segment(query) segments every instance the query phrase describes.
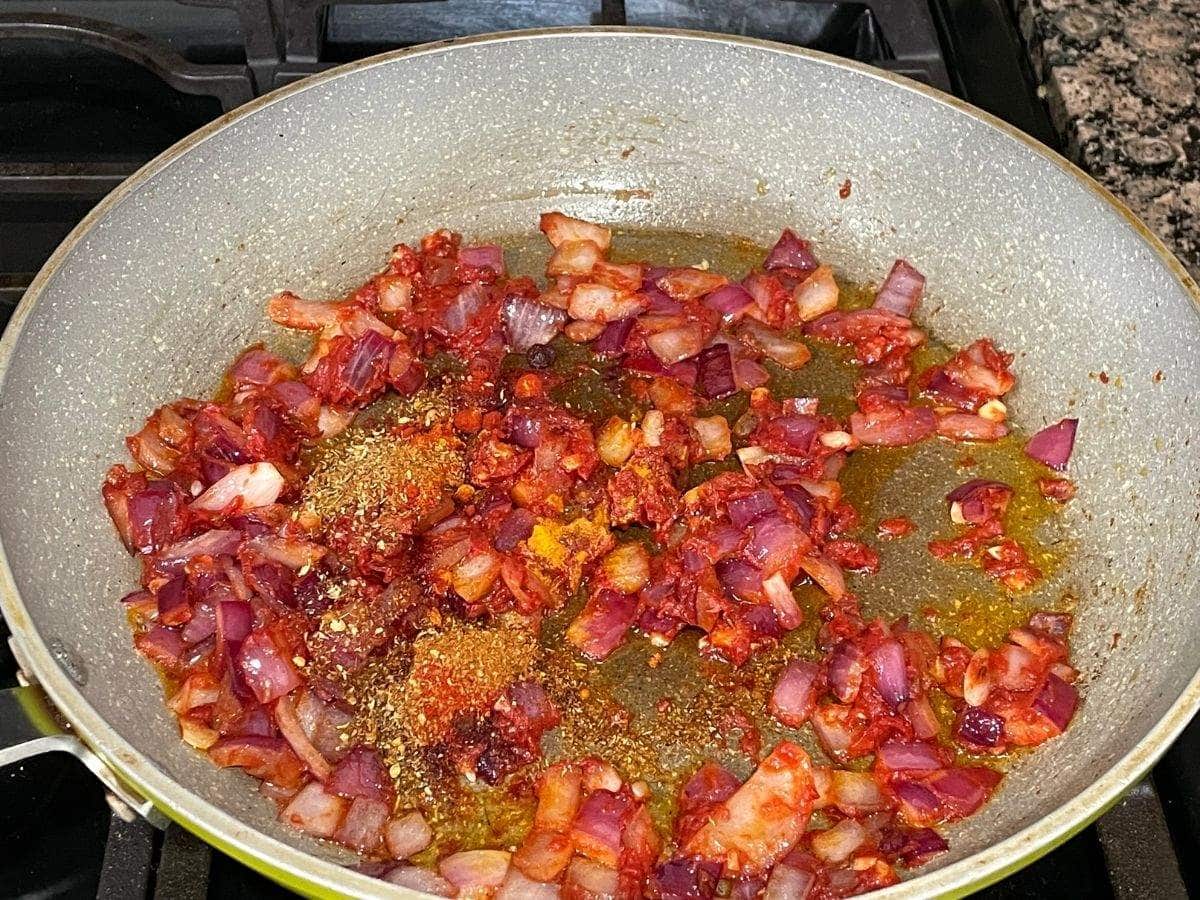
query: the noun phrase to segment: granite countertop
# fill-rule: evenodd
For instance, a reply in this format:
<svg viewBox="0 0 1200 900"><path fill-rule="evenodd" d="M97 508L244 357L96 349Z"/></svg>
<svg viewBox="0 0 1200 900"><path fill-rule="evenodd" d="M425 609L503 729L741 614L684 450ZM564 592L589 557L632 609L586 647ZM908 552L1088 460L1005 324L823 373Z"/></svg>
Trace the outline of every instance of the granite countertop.
<svg viewBox="0 0 1200 900"><path fill-rule="evenodd" d="M1067 155L1122 199L1162 238L1194 275L1200 276L1200 113L1197 102L1200 61L1200 0L1014 0L1020 25L1054 123L1065 144Z"/></svg>

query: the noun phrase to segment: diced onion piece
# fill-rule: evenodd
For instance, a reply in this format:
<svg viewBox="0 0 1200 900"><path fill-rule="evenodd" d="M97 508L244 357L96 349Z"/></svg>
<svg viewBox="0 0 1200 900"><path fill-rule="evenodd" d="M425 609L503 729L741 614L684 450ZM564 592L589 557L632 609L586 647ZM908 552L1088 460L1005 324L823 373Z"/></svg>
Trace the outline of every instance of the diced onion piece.
<svg viewBox="0 0 1200 900"><path fill-rule="evenodd" d="M670 365L696 355L702 349L704 341L700 326L693 324L687 324L682 326L665 330L649 335L646 339L647 345L653 354L665 365Z"/></svg>
<svg viewBox="0 0 1200 900"><path fill-rule="evenodd" d="M537 882L549 882L557 879L570 862L574 851L572 843L566 835L555 831L548 831L535 829L529 833L514 854L509 874L517 870Z"/></svg>
<svg viewBox="0 0 1200 900"><path fill-rule="evenodd" d="M877 294L873 306L907 318L911 317L922 295L925 283L925 276L903 259L897 259Z"/></svg>
<svg viewBox="0 0 1200 900"><path fill-rule="evenodd" d="M776 572L762 582L763 593L774 610L780 626L786 630L793 630L803 623L803 615L797 603L790 587L780 572Z"/></svg>
<svg viewBox="0 0 1200 900"><path fill-rule="evenodd" d="M361 853L371 853L383 843L384 827L387 821L389 810L388 804L381 801L362 797L353 800L348 811L341 824L333 836L334 840Z"/></svg>
<svg viewBox="0 0 1200 900"><path fill-rule="evenodd" d="M566 321L567 315L563 310L542 304L536 300L514 296L506 299L501 310L501 315L509 345L518 352L524 352L537 345L547 343L557 335Z"/></svg>
<svg viewBox="0 0 1200 900"><path fill-rule="evenodd" d="M644 298L637 294L620 291L604 285L592 283L583 283L576 286L571 293L568 308L568 312L572 318L601 324L610 323L636 315L645 308Z"/></svg>
<svg viewBox="0 0 1200 900"><path fill-rule="evenodd" d="M454 568L451 574L451 585L457 594L468 602L476 602L483 598L491 588L500 572L501 560L498 555L489 549L480 549L469 555Z"/></svg>
<svg viewBox="0 0 1200 900"><path fill-rule="evenodd" d="M885 809L890 805L874 776L869 773L832 769L830 773L829 791L832 802L846 815L859 816Z"/></svg>
<svg viewBox="0 0 1200 900"><path fill-rule="evenodd" d="M555 211L541 214L539 227L554 247L558 248L570 241L590 241L602 251L607 251L611 244L611 231L607 228L587 221L569 217L559 212Z"/></svg>
<svg viewBox="0 0 1200 900"><path fill-rule="evenodd" d="M702 461L712 461L724 459L732 452L732 442L730 428L727 420L723 416L716 415L709 417L692 418L691 423L692 429L696 434L703 454Z"/></svg>
<svg viewBox="0 0 1200 900"><path fill-rule="evenodd" d="M539 781L537 793L538 803L534 816L534 828L564 833L569 830L580 805L582 786L582 773L576 767L560 763L547 768Z"/></svg>
<svg viewBox="0 0 1200 900"><path fill-rule="evenodd" d="M596 441L598 454L603 462L610 466L619 468L632 454L635 448L633 429L629 422L613 415L599 430Z"/></svg>
<svg viewBox="0 0 1200 900"><path fill-rule="evenodd" d="M1025 448L1026 454L1052 468L1059 471L1065 470L1073 450L1078 420L1068 418L1041 430L1030 439Z"/></svg>
<svg viewBox="0 0 1200 900"><path fill-rule="evenodd" d="M963 696L965 701L972 706L982 706L989 696L991 688L990 671L990 655L987 649L981 648L973 654L964 674Z"/></svg>
<svg viewBox="0 0 1200 900"><path fill-rule="evenodd" d="M332 838L340 825L349 807L349 802L340 797L326 793L319 782L311 782L300 790L281 813L281 819L315 837Z"/></svg>
<svg viewBox="0 0 1200 900"><path fill-rule="evenodd" d="M796 304L800 321L807 322L836 309L839 301L839 289L830 266L821 265L793 290L793 298Z"/></svg>
<svg viewBox="0 0 1200 900"><path fill-rule="evenodd" d="M570 896L588 898L608 898L617 896L619 888L619 874L617 870L582 857L576 857L568 868L565 881L565 886Z"/></svg>
<svg viewBox="0 0 1200 900"><path fill-rule="evenodd" d="M650 575L650 555L642 543L630 542L619 546L604 557L600 565L605 582L617 590L627 594L637 593L648 582Z"/></svg>
<svg viewBox="0 0 1200 900"><path fill-rule="evenodd" d="M845 862L856 849L863 843L867 836L865 829L854 819L848 818L841 821L831 828L813 833L810 839L813 853L827 863L834 864Z"/></svg>
<svg viewBox="0 0 1200 900"><path fill-rule="evenodd" d="M455 853L442 859L438 865L439 873L461 892L476 892L483 893L498 888L503 882L509 868L511 856L508 852L496 850L469 850Z"/></svg>
<svg viewBox="0 0 1200 900"><path fill-rule="evenodd" d="M509 869L502 884L495 895L495 900L554 900L560 896L559 887L555 884L543 883L532 879L523 874L517 866L513 865Z"/></svg>
<svg viewBox="0 0 1200 900"><path fill-rule="evenodd" d="M769 252L764 262L764 268L768 270L783 268L790 269L811 270L817 267L817 261L811 250L809 242L799 237L789 229L784 229L776 243Z"/></svg>
<svg viewBox="0 0 1200 900"><path fill-rule="evenodd" d="M739 330L739 335L756 348L782 366L794 370L802 367L809 362L812 356L811 352L806 345L799 341L786 338L778 332L754 320L747 320Z"/></svg>
<svg viewBox="0 0 1200 900"><path fill-rule="evenodd" d="M818 681L820 674L820 665L807 660L793 659L785 668L775 685L768 705L773 716L788 727L799 728L811 715L818 698Z"/></svg>
<svg viewBox="0 0 1200 900"><path fill-rule="evenodd" d="M295 752L319 781L327 781L333 770L331 765L310 741L301 724L290 696L282 696L275 703L275 719L281 733Z"/></svg>
<svg viewBox="0 0 1200 900"><path fill-rule="evenodd" d="M384 839L388 853L395 859L405 859L427 848L433 840L432 830L421 813L416 811L390 820L386 825L384 831Z"/></svg>
<svg viewBox="0 0 1200 900"><path fill-rule="evenodd" d="M412 282L410 277L392 274L384 274L377 277L376 284L379 296L379 306L382 311L387 312L405 311L411 309Z"/></svg>
<svg viewBox="0 0 1200 900"><path fill-rule="evenodd" d="M268 506L278 500L286 481L273 464L268 462L238 465L201 494L192 504L192 508L214 513L231 512Z"/></svg>
<svg viewBox="0 0 1200 900"><path fill-rule="evenodd" d="M651 447L657 447L661 445L665 424L664 414L660 410L651 409L644 415L640 424L640 429L645 445Z"/></svg>
<svg viewBox="0 0 1200 900"><path fill-rule="evenodd" d="M806 900L816 882L816 875L808 870L794 867L782 862L775 866L768 881L762 900Z"/></svg>
<svg viewBox="0 0 1200 900"><path fill-rule="evenodd" d="M597 263L603 259L603 254L599 246L590 240L565 241L558 245L547 264L546 274L552 277L569 275L586 276L590 274Z"/></svg>
<svg viewBox="0 0 1200 900"><path fill-rule="evenodd" d="M188 716L184 715L179 718L179 722L182 740L189 745L200 750L206 750L213 746L220 737L219 733L213 729L200 723Z"/></svg>
<svg viewBox="0 0 1200 900"><path fill-rule="evenodd" d="M844 574L839 566L824 556L810 556L803 558L800 562L801 567L808 576L832 598L837 599L845 595L846 590Z"/></svg>
<svg viewBox="0 0 1200 900"><path fill-rule="evenodd" d="M383 880L395 885L415 891L441 897L454 897L456 893L456 887L445 879L424 867L404 865L396 867L382 876Z"/></svg>

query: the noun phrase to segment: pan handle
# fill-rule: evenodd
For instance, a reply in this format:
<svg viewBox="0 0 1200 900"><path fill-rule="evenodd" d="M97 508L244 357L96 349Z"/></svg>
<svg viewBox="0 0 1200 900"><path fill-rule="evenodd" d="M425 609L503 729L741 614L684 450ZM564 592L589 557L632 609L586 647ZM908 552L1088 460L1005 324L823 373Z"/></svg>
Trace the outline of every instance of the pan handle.
<svg viewBox="0 0 1200 900"><path fill-rule="evenodd" d="M30 757L51 752L66 752L77 758L102 782L106 789L106 797L112 810L128 821L139 815L157 828L166 828L168 819L147 800L139 795L75 735L59 724L52 705L41 688L33 684L0 690L0 768Z"/></svg>

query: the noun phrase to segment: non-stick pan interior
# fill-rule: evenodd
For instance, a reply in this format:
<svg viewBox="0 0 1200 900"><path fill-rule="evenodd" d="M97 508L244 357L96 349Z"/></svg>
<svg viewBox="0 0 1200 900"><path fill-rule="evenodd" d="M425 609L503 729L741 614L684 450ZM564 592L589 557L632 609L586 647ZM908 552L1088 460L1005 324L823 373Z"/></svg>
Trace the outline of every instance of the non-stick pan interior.
<svg viewBox="0 0 1200 900"><path fill-rule="evenodd" d="M47 644L62 670L43 679L109 756L154 783L179 782L171 797L179 814L222 827L201 799L292 845L311 846L278 825L247 779L215 768L180 743L152 670L134 654L118 601L135 579L102 508L98 488L107 465L123 455L122 439L153 407L182 393L204 393L237 347L273 335L263 316L263 298L283 286L313 297L334 296L379 265L389 245L443 224L474 237L527 231L547 207L622 225L747 235L765 241L786 224L814 240L819 255L852 279L875 279L898 254L916 261L930 281L924 322L950 343L987 333L1017 352L1022 383L1010 409L1029 429L1070 414L1082 422L1072 469L1081 493L1064 515L1078 550L1068 581L1079 597L1075 656L1085 675L1085 703L1070 732L1020 763L993 804L952 832L942 866L988 848L1039 820L1097 781L1166 714L1197 670L1192 648L1200 637L1196 557L1200 448L1191 446L1200 333L1192 298L1168 265L1111 204L1028 144L910 87L823 60L759 45L677 35L593 33L532 36L439 48L360 65L271 101L208 135L126 191L74 244L25 300L0 399L0 535L29 623L14 610L12 623L36 660L35 635ZM279 856L246 829L239 839Z"/></svg>

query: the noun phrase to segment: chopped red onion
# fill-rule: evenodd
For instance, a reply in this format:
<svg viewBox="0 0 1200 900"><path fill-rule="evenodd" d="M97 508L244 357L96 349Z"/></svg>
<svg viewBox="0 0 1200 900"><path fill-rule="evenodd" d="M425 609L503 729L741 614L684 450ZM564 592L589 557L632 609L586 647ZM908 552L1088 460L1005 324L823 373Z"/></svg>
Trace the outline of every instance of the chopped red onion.
<svg viewBox="0 0 1200 900"><path fill-rule="evenodd" d="M188 582L186 577L178 576L167 581L159 587L156 593L157 619L160 624L171 626L183 624L190 620L193 612L190 605L191 593L188 589Z"/></svg>
<svg viewBox="0 0 1200 900"><path fill-rule="evenodd" d="M762 900L806 900L816 883L816 875L808 870L791 866L782 861L772 869ZM687 896L704 896L699 894L688 894Z"/></svg>
<svg viewBox="0 0 1200 900"><path fill-rule="evenodd" d="M456 335L464 331L476 314L487 304L490 294L490 287L478 282L473 282L464 286L449 305L443 315L444 328L447 334Z"/></svg>
<svg viewBox="0 0 1200 900"><path fill-rule="evenodd" d="M1073 450L1078 422L1077 419L1068 418L1041 430L1028 441L1025 448L1026 454L1033 458L1058 471L1065 470Z"/></svg>
<svg viewBox="0 0 1200 900"><path fill-rule="evenodd" d="M236 466L192 502L192 508L214 513L262 507L274 503L278 498L285 484L283 477L272 463L262 462Z"/></svg>
<svg viewBox="0 0 1200 900"><path fill-rule="evenodd" d="M389 821L386 825L384 831L385 844L389 854L395 859L405 859L423 850L429 846L433 838L432 830L421 813L415 811Z"/></svg>
<svg viewBox="0 0 1200 900"><path fill-rule="evenodd" d="M370 853L383 845L384 829L390 810L389 804L380 801L360 797L353 800L345 817L333 836L334 840L360 853Z"/></svg>
<svg viewBox="0 0 1200 900"><path fill-rule="evenodd" d="M136 635L134 642L137 649L147 658L170 671L176 671L181 667L185 646L178 630L161 625L155 625L146 632Z"/></svg>
<svg viewBox="0 0 1200 900"><path fill-rule="evenodd" d="M628 317L607 324L602 332L592 345L593 352L600 355L616 355L624 353L627 340L636 321L636 317Z"/></svg>
<svg viewBox="0 0 1200 900"><path fill-rule="evenodd" d="M926 786L912 781L897 780L892 783L892 789L900 803L902 816L908 821L916 823L934 823L944 820L946 813L938 796Z"/></svg>
<svg viewBox="0 0 1200 900"><path fill-rule="evenodd" d="M725 398L737 392L737 387L734 380L732 361L728 345L716 344L701 351L697 358L698 371L696 380L701 392L705 397L715 400Z"/></svg>
<svg viewBox="0 0 1200 900"><path fill-rule="evenodd" d="M763 516L751 526L751 535L745 550L747 558L760 567L765 575L769 575L793 563L799 555L809 549L811 543L806 535L796 526L788 522L779 514Z"/></svg>
<svg viewBox="0 0 1200 900"><path fill-rule="evenodd" d="M738 599L749 602L756 602L760 599L763 578L761 570L744 559L736 557L728 557L718 561L714 567L717 576L722 585L729 594Z"/></svg>
<svg viewBox="0 0 1200 900"><path fill-rule="evenodd" d="M799 728L807 720L814 710L818 696L821 669L819 665L811 661L800 659L792 659L785 668L776 683L769 702L770 711L776 719L791 728Z"/></svg>
<svg viewBox="0 0 1200 900"><path fill-rule="evenodd" d="M392 869L383 876L383 880L395 885L415 891L440 897L455 897L456 889L450 882L426 868L419 866L402 865Z"/></svg>
<svg viewBox="0 0 1200 900"><path fill-rule="evenodd" d="M699 325L687 324L649 335L646 339L647 346L662 364L668 365L696 355L703 347L703 336Z"/></svg>
<svg viewBox="0 0 1200 900"><path fill-rule="evenodd" d="M187 560L200 556L232 556L236 553L243 539L243 533L235 529L214 529L164 548L158 559L160 564Z"/></svg>
<svg viewBox="0 0 1200 900"><path fill-rule="evenodd" d="M217 625L215 608L211 603L202 600L193 605L191 618L183 628L182 635L184 642L189 645L194 645L205 640L215 634Z"/></svg>
<svg viewBox="0 0 1200 900"><path fill-rule="evenodd" d="M829 655L827 675L831 692L841 703L852 703L859 693L865 668L862 658L862 653L858 646L848 641L841 641Z"/></svg>
<svg viewBox="0 0 1200 900"><path fill-rule="evenodd" d="M968 817L980 808L1002 778L1002 774L988 767L976 766L972 767L954 767L937 772L927 778L925 784L938 798L942 806L949 809L956 818Z"/></svg>
<svg viewBox="0 0 1200 900"><path fill-rule="evenodd" d="M754 303L753 297L740 285L730 283L723 286L705 296L703 300L704 305L719 312L725 321L731 323L739 321L745 313Z"/></svg>
<svg viewBox="0 0 1200 900"><path fill-rule="evenodd" d="M607 589L602 589L592 594L582 610L567 630L567 640L588 657L595 660L604 660L624 641L625 635L636 619L637 609L637 597L633 594L626 594Z"/></svg>
<svg viewBox="0 0 1200 900"><path fill-rule="evenodd" d="M769 371L753 359L745 358L740 358L734 361L733 368L734 379L738 390L748 391L766 384L771 378Z"/></svg>
<svg viewBox="0 0 1200 900"><path fill-rule="evenodd" d="M332 838L340 825L349 807L349 803L343 798L326 793L319 782L312 782L301 789L280 814L281 819L315 837Z"/></svg>
<svg viewBox="0 0 1200 900"><path fill-rule="evenodd" d="M458 263L463 266L481 269L490 269L497 275L505 275L505 268L502 249L493 243L461 247L458 252Z"/></svg>
<svg viewBox="0 0 1200 900"><path fill-rule="evenodd" d="M521 872L515 864L509 867L504 880L495 895L494 900L557 900L560 896L559 885L552 883L545 883L531 879Z"/></svg>
<svg viewBox="0 0 1200 900"><path fill-rule="evenodd" d="M776 362L789 369L800 369L811 359L812 354L806 345L799 341L786 338L778 332L754 320L747 320L739 331L740 336Z"/></svg>
<svg viewBox="0 0 1200 900"><path fill-rule="evenodd" d="M566 311L545 305L535 300L517 296L510 296L504 302L501 313L508 342L513 350L524 352L537 345L548 343L552 339L560 332L567 319Z"/></svg>
<svg viewBox="0 0 1200 900"><path fill-rule="evenodd" d="M250 633L254 620L253 610L249 602L241 600L218 601L215 610L216 632L230 654L235 656L242 643Z"/></svg>
<svg viewBox="0 0 1200 900"><path fill-rule="evenodd" d="M281 733L300 759L305 763L316 778L321 781L327 781L333 770L328 761L310 741L296 712L291 697L285 696L278 699L275 705L275 719Z"/></svg>
<svg viewBox="0 0 1200 900"><path fill-rule="evenodd" d="M893 772L927 772L939 770L944 767L945 761L935 745L923 742L908 742L894 739L883 742L877 750L877 761Z"/></svg>
<svg viewBox="0 0 1200 900"><path fill-rule="evenodd" d="M351 799L360 797L375 800L390 800L392 795L392 786L385 767L376 750L367 747L359 746L350 750L335 766L325 788L330 792Z"/></svg>
<svg viewBox="0 0 1200 900"><path fill-rule="evenodd" d="M901 703L909 699L910 688L903 648L899 642L893 639L889 639L882 642L870 651L870 660L875 673L877 686L881 696L893 709L897 709Z"/></svg>
<svg viewBox="0 0 1200 900"><path fill-rule="evenodd" d="M803 614L798 605L789 583L779 571L764 579L762 586L763 593L775 615L779 627L788 631L793 630L801 625L803 621Z"/></svg>
<svg viewBox="0 0 1200 900"><path fill-rule="evenodd" d="M1054 673L1050 673L1044 686L1033 703L1034 708L1052 722L1060 732L1065 730L1075 712L1078 702L1078 690Z"/></svg>
<svg viewBox="0 0 1200 900"><path fill-rule="evenodd" d="M531 535L536 520L532 513L521 507L515 507L500 521L493 544L497 550L507 553L515 549L520 542L527 539Z"/></svg>
<svg viewBox="0 0 1200 900"><path fill-rule="evenodd" d="M739 529L744 529L769 512L777 512L778 508L774 499L770 492L765 490L758 490L746 496L729 501L727 511L732 524Z"/></svg>
<svg viewBox="0 0 1200 900"><path fill-rule="evenodd" d="M995 747L1000 745L1004 732L1004 720L999 716L980 707L965 705L959 713L954 728L955 735L964 742L981 747Z"/></svg>
<svg viewBox="0 0 1200 900"><path fill-rule="evenodd" d="M597 790L590 793L584 800L574 821L570 835L572 842L579 851L598 861L615 865L619 862L622 843L621 838L627 822L633 811L632 800L625 795L605 790Z"/></svg>
<svg viewBox="0 0 1200 900"><path fill-rule="evenodd" d="M250 633L243 642L237 654L237 663L242 676L261 704L269 703L288 693L304 682L292 663L291 655L278 647L268 632L259 630Z"/></svg>
<svg viewBox="0 0 1200 900"><path fill-rule="evenodd" d="M440 874L461 892L469 895L487 896L502 884L509 868L511 856L508 852L496 850L468 850L455 853L442 859L438 865Z"/></svg>
<svg viewBox="0 0 1200 900"><path fill-rule="evenodd" d="M818 267L818 262L811 250L808 242L798 237L789 229L784 229L776 243L768 254L764 263L764 268L770 270L782 268L797 269L805 273L814 270Z"/></svg>
<svg viewBox="0 0 1200 900"><path fill-rule="evenodd" d="M694 388L700 375L698 356L690 359L683 360L668 367L668 375L689 388Z"/></svg>
<svg viewBox="0 0 1200 900"><path fill-rule="evenodd" d="M903 259L897 259L875 297L873 307L885 310L910 319L922 295L925 283L925 276Z"/></svg>

